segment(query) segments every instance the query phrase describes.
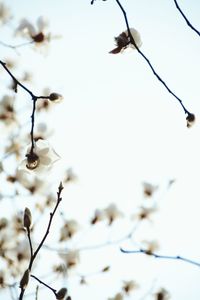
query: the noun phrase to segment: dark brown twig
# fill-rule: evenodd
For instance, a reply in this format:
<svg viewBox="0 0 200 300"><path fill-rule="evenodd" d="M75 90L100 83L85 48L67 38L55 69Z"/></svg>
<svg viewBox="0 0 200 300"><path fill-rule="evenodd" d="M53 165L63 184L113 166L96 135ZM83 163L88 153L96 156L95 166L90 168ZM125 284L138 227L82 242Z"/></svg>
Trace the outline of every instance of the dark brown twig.
<svg viewBox="0 0 200 300"><path fill-rule="evenodd" d="M34 275L32 275L30 276L38 281L38 282L46 287L51 290L54 294L56 297L56 289L54 289L44 282L38 278Z"/></svg>
<svg viewBox="0 0 200 300"><path fill-rule="evenodd" d="M185 20L188 26L195 32L200 36L200 33L190 22L181 9L177 1L175 0L174 1L175 5L178 10Z"/></svg>
<svg viewBox="0 0 200 300"><path fill-rule="evenodd" d="M61 182L58 188L57 197L57 201L53 211L50 214L50 216L48 224L47 229L40 243L35 251L33 251L31 239L30 235L30 231L28 229L28 236L30 248L31 254L28 270L31 271L33 263L38 254L38 253L42 247L49 233L53 218L60 203L62 199L61 197L61 193L63 189L63 186ZM21 287L20 296L19 295L19 300L22 300L24 295L25 289L26 288Z"/></svg>
<svg viewBox="0 0 200 300"><path fill-rule="evenodd" d="M49 223L48 224L47 229L44 236L41 241L37 248L33 254L30 261L29 266L29 270L31 270L32 266L33 263L37 255L44 243L49 233L53 218L58 207L62 199L61 197L61 193L63 189L63 187L62 183L60 183L57 194L57 201L54 209L53 212L50 213Z"/></svg>

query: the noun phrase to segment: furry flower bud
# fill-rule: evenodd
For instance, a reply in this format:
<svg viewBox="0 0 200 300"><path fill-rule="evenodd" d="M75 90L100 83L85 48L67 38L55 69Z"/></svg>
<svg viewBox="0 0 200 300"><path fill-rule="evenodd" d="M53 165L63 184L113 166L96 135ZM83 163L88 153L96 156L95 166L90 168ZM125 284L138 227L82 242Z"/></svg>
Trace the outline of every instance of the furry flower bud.
<svg viewBox="0 0 200 300"><path fill-rule="evenodd" d="M61 288L56 294L56 299L62 300L63 299L64 299L67 294L67 289L65 288Z"/></svg>
<svg viewBox="0 0 200 300"><path fill-rule="evenodd" d="M24 216L23 223L24 227L28 230L30 227L32 222L32 218L31 211L30 212L29 208L25 208L24 212Z"/></svg>
<svg viewBox="0 0 200 300"><path fill-rule="evenodd" d="M49 100L55 102L53 101L57 102L63 99L63 96L60 94L53 92L55 93L51 93L49 96Z"/></svg>

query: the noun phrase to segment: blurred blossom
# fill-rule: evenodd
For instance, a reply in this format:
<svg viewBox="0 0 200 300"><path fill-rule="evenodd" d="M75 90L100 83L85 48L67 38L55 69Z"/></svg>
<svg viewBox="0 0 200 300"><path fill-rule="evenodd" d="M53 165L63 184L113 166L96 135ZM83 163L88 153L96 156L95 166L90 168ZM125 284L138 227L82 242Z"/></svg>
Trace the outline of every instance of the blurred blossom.
<svg viewBox="0 0 200 300"><path fill-rule="evenodd" d="M155 300L166 300L170 299L170 296L167 290L163 288L161 288L158 292L154 294L155 298Z"/></svg>
<svg viewBox="0 0 200 300"><path fill-rule="evenodd" d="M1 219L0 217L0 232L1 230L6 228L8 224L8 220L6 218L2 217Z"/></svg>
<svg viewBox="0 0 200 300"><path fill-rule="evenodd" d="M68 168L66 171L65 176L63 182L66 183L70 182L75 181L77 180L77 176L76 175L73 171L72 168Z"/></svg>
<svg viewBox="0 0 200 300"><path fill-rule="evenodd" d="M29 20L25 19L25 18L21 20L19 25L16 30L16 33L22 35L22 36L31 38L32 41L36 43L34 44L40 44L45 43L50 41L50 33L47 33L46 30L48 27L48 21L42 16L41 16L37 19L36 24L36 26L32 24Z"/></svg>
<svg viewBox="0 0 200 300"><path fill-rule="evenodd" d="M0 288L4 288L5 286L5 272L4 271L0 271Z"/></svg>
<svg viewBox="0 0 200 300"><path fill-rule="evenodd" d="M113 222L114 221L119 218L123 216L123 213L122 212L118 210L117 206L113 203L111 204L105 209L104 210L105 216L108 220L109 221L109 225L111 225Z"/></svg>
<svg viewBox="0 0 200 300"><path fill-rule="evenodd" d="M153 221L151 219L151 215L155 212L157 211L156 207L152 207L148 208L142 206L141 208L140 206L138 213L133 214L132 217L133 220L137 219L142 221L143 220Z"/></svg>
<svg viewBox="0 0 200 300"><path fill-rule="evenodd" d="M61 227L60 233L60 237L59 241L64 241L69 239L73 237L76 232L78 231L79 227L78 222L77 224L76 220L68 220L68 222L67 220L62 228Z"/></svg>
<svg viewBox="0 0 200 300"><path fill-rule="evenodd" d="M32 80L33 74L27 71L25 71L20 81L21 82L30 82Z"/></svg>
<svg viewBox="0 0 200 300"><path fill-rule="evenodd" d="M147 182L143 182L143 192L145 197L149 197L153 196L153 195L158 188L158 187L157 185L153 185L153 184Z"/></svg>
<svg viewBox="0 0 200 300"><path fill-rule="evenodd" d="M92 225L97 223L98 222L103 220L104 218L105 220L105 215L104 210L96 209L93 217L91 221L91 223Z"/></svg>
<svg viewBox="0 0 200 300"><path fill-rule="evenodd" d="M50 194L46 196L45 201L40 201L35 204L35 208L39 210L42 214L46 208L51 208L55 202L55 196L54 194ZM44 191L45 193L48 188L47 184L46 186L44 179L43 182Z"/></svg>
<svg viewBox="0 0 200 300"><path fill-rule="evenodd" d="M2 120L6 125L10 125L11 124L15 121L16 121L15 117L14 102L15 98L12 96L7 95L3 96L0 102L0 120Z"/></svg>
<svg viewBox="0 0 200 300"><path fill-rule="evenodd" d="M27 172L23 172L25 171L20 169L17 170L16 178L19 183L21 183L23 187L27 189L32 194L38 193L42 193L46 191L47 185L45 180L41 179L36 176L30 176Z"/></svg>
<svg viewBox="0 0 200 300"><path fill-rule="evenodd" d="M116 37L115 38L116 45L117 47L109 52L110 53L115 54L119 53L123 51L128 47L131 47L132 49L136 49L135 45L132 44L128 33L128 30L127 30L123 32L118 36ZM142 44L141 38L139 33L136 29L132 28L130 28L130 32L132 36L137 47L140 48Z"/></svg>
<svg viewBox="0 0 200 300"><path fill-rule="evenodd" d="M139 287L139 286L135 281L131 280L127 281L124 281L123 287L122 288L126 294L128 294Z"/></svg>
<svg viewBox="0 0 200 300"><path fill-rule="evenodd" d="M26 157L21 163L18 170L22 170L26 172L33 172L38 175L39 175L49 170L52 166L60 157L49 144L46 140L43 140L39 139L39 140L35 142L35 144L32 154L31 151L31 145L28 147Z"/></svg>
<svg viewBox="0 0 200 300"><path fill-rule="evenodd" d="M4 24L6 23L12 18L10 10L8 6L7 6L2 2L0 2L0 24Z"/></svg>
<svg viewBox="0 0 200 300"><path fill-rule="evenodd" d="M67 269L65 264L57 264L59 265L54 265L53 268L53 272L58 273L56 274L60 274L64 276L66 275Z"/></svg>
<svg viewBox="0 0 200 300"><path fill-rule="evenodd" d="M16 67L17 63L17 61L10 58L6 58L5 60L4 58L4 62L5 62L8 69L12 69Z"/></svg>
<svg viewBox="0 0 200 300"><path fill-rule="evenodd" d="M107 299L109 300L123 300L124 298L123 294L121 293L117 293L114 297L110 298Z"/></svg>
<svg viewBox="0 0 200 300"><path fill-rule="evenodd" d="M19 241L17 243L16 248L13 249L14 254L17 256L17 260L21 262L22 261L26 261L27 263L30 259L30 247L27 239L23 239L25 240Z"/></svg>
<svg viewBox="0 0 200 300"><path fill-rule="evenodd" d="M19 142L19 138L17 137L13 138L12 136L9 141L10 144L7 147L6 145L5 152L6 154L10 153L15 154L17 160L20 156L20 151L21 147Z"/></svg>
<svg viewBox="0 0 200 300"><path fill-rule="evenodd" d="M78 250L70 250L65 254L61 253L58 255L62 258L66 265L67 269L73 268L76 267L80 260L80 255Z"/></svg>
<svg viewBox="0 0 200 300"><path fill-rule="evenodd" d="M143 241L142 242L142 250L144 250L146 254L150 255L157 251L159 249L159 245L157 241L156 240L150 241L145 240Z"/></svg>
<svg viewBox="0 0 200 300"><path fill-rule="evenodd" d="M40 139L46 140L48 138L52 135L53 131L51 128L50 130L46 123L39 123L36 128L35 132L34 133L34 137L35 141L39 140ZM30 136L27 137L30 138Z"/></svg>

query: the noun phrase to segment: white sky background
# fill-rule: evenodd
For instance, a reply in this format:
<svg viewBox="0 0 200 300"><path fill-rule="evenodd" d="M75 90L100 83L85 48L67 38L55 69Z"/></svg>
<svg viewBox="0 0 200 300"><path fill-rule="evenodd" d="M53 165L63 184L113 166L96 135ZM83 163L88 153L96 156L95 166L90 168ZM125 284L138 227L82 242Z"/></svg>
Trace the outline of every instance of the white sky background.
<svg viewBox="0 0 200 300"><path fill-rule="evenodd" d="M130 51L117 55L108 54L114 47L114 37L126 29L123 16L115 1L109 0L105 2L97 1L92 7L89 1L45 1L6 0L16 18L27 17L34 21L42 14L50 19L50 28L53 33L62 35L62 39L52 41L47 57L34 53L29 47L21 49L19 58L11 49L0 48L4 56L12 56L20 60L20 68L33 70L34 78L34 92L39 94L43 87L49 86L64 96L64 101L56 107L49 117L49 125L55 129L55 134L50 141L62 158L55 167L59 178L61 168L72 167L78 177L78 182L65 191L66 211L68 216L77 218L81 223L88 222L95 208L103 208L113 202L125 213L132 214L141 203L142 195L141 182L146 180L161 186L158 198L159 211L153 225L147 224L145 239L154 238L160 241L160 254L180 255L200 261L199 220L199 204L200 196L199 183L200 165L199 154L200 146L199 139L200 127L199 123L200 109L199 99L200 39L187 25L176 9L173 0L135 1L131 0L122 2L127 12L130 27L134 27L140 32L143 44L141 49L150 60L158 73L172 90L181 98L187 109L196 114L197 122L193 128L187 129L184 113L178 102L169 94L152 73L143 58L135 51ZM155 260L142 256L126 255L119 252L118 247L83 253L89 272L110 263L111 257L116 260L111 274L92 278L89 287L75 288L76 282L71 282L72 299L90 299L101 300L114 295L119 289L122 279L135 279L144 287L143 293L148 290L156 278L156 287L164 287L170 291L171 299L194 300L200 299L199 279L200 269L184 262ZM200 2L193 0L180 1L179 4L193 25L199 29ZM165 193L165 187L169 179L177 179L169 192ZM96 244L100 241L94 237L89 244ZM7 43L7 36L0 38Z"/></svg>

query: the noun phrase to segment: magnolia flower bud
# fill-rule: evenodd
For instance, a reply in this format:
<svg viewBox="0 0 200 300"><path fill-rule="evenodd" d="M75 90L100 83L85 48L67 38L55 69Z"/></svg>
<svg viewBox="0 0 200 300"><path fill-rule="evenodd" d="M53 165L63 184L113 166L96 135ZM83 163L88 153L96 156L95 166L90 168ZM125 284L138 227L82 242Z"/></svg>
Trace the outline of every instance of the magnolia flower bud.
<svg viewBox="0 0 200 300"><path fill-rule="evenodd" d="M27 285L28 285L30 272L28 268L24 273L21 279L19 287L22 289L26 289Z"/></svg>
<svg viewBox="0 0 200 300"><path fill-rule="evenodd" d="M51 93L49 96L49 100L55 102L53 101L57 102L63 99L63 96L61 94L55 93Z"/></svg>
<svg viewBox="0 0 200 300"><path fill-rule="evenodd" d="M64 299L67 293L67 289L65 288L61 288L56 294L56 299L62 300L63 299Z"/></svg>
<svg viewBox="0 0 200 300"><path fill-rule="evenodd" d="M33 152L34 153L30 153L26 154L27 160L26 166L29 170L33 170L38 167L38 166L40 162L38 155Z"/></svg>
<svg viewBox="0 0 200 300"><path fill-rule="evenodd" d="M26 229L29 229L31 225L32 221L31 210L30 212L29 208L25 208L24 213L24 217L23 224Z"/></svg>
<svg viewBox="0 0 200 300"><path fill-rule="evenodd" d="M194 124L195 120L195 115L191 113L188 113L186 119L187 123L187 127L189 128Z"/></svg>

